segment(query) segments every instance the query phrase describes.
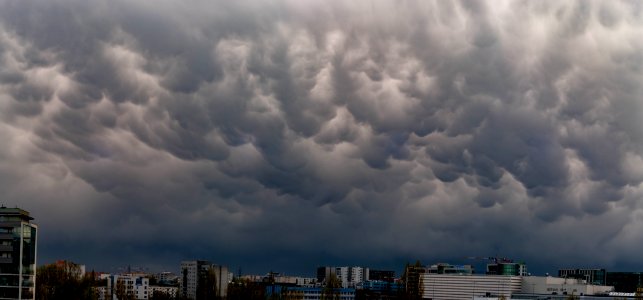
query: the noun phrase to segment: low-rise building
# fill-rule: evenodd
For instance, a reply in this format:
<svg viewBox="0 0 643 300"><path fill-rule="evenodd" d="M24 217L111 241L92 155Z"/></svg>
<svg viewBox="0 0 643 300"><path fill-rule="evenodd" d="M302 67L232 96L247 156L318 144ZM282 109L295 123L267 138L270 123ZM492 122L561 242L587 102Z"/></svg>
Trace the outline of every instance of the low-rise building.
<svg viewBox="0 0 643 300"><path fill-rule="evenodd" d="M104 298L107 300L122 300L118 298L126 295L138 300L144 300L149 299L149 278L137 275L128 274L120 275L113 275L109 274L104 276L107 281L107 285L104 294Z"/></svg>
<svg viewBox="0 0 643 300"><path fill-rule="evenodd" d="M547 277L537 276L529 276L523 277L522 288L522 292L525 293L549 295L571 295L572 293L575 295L606 295L614 289L612 286L596 285L589 284L584 280L572 278L565 278L546 276Z"/></svg>
<svg viewBox="0 0 643 300"><path fill-rule="evenodd" d="M606 279L607 273L605 269L560 269L558 272L558 277L563 278L573 278L585 280L588 283L596 285L606 285L607 281Z"/></svg>
<svg viewBox="0 0 643 300"><path fill-rule="evenodd" d="M153 296L161 294L166 295L172 298L176 298L178 294L178 287L172 286L150 286L149 289L149 296Z"/></svg>

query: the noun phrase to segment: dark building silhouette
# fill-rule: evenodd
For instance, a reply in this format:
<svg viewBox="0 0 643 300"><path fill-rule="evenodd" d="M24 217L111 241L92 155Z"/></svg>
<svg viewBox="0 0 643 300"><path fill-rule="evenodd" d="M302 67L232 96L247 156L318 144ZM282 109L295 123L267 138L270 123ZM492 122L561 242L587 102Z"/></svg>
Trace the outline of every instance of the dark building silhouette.
<svg viewBox="0 0 643 300"><path fill-rule="evenodd" d="M616 292L633 293L637 291L637 288L643 287L643 272L607 272L606 281L607 285L614 286L614 291Z"/></svg>
<svg viewBox="0 0 643 300"><path fill-rule="evenodd" d="M369 270L369 274L368 279L374 281L376 281L393 282L395 278L395 273L394 271L386 270Z"/></svg>

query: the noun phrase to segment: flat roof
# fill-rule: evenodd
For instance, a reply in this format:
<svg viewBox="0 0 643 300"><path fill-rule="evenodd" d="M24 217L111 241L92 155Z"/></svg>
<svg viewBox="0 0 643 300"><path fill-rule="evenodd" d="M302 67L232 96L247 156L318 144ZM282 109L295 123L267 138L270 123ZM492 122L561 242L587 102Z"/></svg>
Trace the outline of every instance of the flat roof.
<svg viewBox="0 0 643 300"><path fill-rule="evenodd" d="M18 208L10 208L2 206L0 206L0 216L19 216L27 220L33 220L28 211Z"/></svg>

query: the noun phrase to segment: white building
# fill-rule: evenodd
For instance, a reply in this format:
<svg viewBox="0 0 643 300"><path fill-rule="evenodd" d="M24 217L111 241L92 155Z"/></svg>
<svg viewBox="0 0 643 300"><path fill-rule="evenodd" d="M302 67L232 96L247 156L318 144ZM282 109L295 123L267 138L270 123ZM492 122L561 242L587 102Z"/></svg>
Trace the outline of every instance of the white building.
<svg viewBox="0 0 643 300"><path fill-rule="evenodd" d="M334 272L335 275L341 284L341 288L354 288L358 284L363 282L368 279L368 273L369 269L357 266L350 267L346 266L342 267L335 267Z"/></svg>
<svg viewBox="0 0 643 300"><path fill-rule="evenodd" d="M607 294L615 289L611 286L604 286L587 284L585 280L568 278L532 276L523 277L522 288L522 293L555 295L571 295L572 293L575 295L588 295Z"/></svg>
<svg viewBox="0 0 643 300"><path fill-rule="evenodd" d="M346 288L348 287L349 281L350 280L349 275L349 267L336 267L335 270L335 275L341 284L341 287Z"/></svg>
<svg viewBox="0 0 643 300"><path fill-rule="evenodd" d="M105 300L119 300L118 295L131 295L138 300L144 300L149 299L149 278L141 276L128 274L122 275L112 275L106 274L100 276L107 279L107 285L105 291L102 293ZM99 289L99 296L101 292Z"/></svg>
<svg viewBox="0 0 643 300"><path fill-rule="evenodd" d="M279 275L274 277L274 282L276 283L289 284L293 284L299 286L313 286L316 282L316 278L308 278L304 277L292 276ZM263 276L260 281L262 281L265 276Z"/></svg>
<svg viewBox="0 0 643 300"><path fill-rule="evenodd" d="M425 273L420 275L420 287L423 299L442 300L470 300L477 296L503 296L506 298L510 298L512 294L521 291L522 283L522 277L516 276L484 275L459 275L435 274Z"/></svg>

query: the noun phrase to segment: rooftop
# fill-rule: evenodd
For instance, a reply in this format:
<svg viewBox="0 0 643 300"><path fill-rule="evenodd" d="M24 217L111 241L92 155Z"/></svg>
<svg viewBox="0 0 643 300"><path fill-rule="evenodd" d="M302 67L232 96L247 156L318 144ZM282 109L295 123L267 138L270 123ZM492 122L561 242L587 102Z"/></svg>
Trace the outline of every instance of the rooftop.
<svg viewBox="0 0 643 300"><path fill-rule="evenodd" d="M0 216L18 216L26 220L33 220L28 211L18 208L8 208L3 205L1 206L0 207Z"/></svg>

